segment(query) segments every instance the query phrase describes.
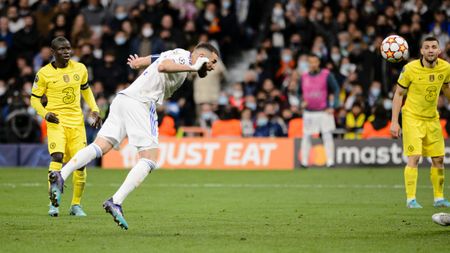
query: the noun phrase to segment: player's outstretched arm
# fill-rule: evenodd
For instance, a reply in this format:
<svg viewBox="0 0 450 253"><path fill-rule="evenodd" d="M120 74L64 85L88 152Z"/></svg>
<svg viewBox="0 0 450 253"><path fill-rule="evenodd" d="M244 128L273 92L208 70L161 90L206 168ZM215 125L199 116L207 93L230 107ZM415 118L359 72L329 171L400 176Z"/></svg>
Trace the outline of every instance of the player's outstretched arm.
<svg viewBox="0 0 450 253"><path fill-rule="evenodd" d="M151 55L144 57L140 57L136 54L132 55L129 55L127 62L131 69L138 69L148 67L151 63L151 59L152 59Z"/></svg>
<svg viewBox="0 0 450 253"><path fill-rule="evenodd" d="M401 134L401 131L399 123L399 115L403 100L403 98L407 90L399 85L397 85L393 99L392 106L392 113L391 126L390 130L393 137L395 138L399 138Z"/></svg>
<svg viewBox="0 0 450 253"><path fill-rule="evenodd" d="M162 61L158 66L158 71L164 73L188 72L198 72L203 66L205 64L209 62L209 59L205 57L200 57L196 60L195 64L191 65L179 64L172 60L168 59Z"/></svg>

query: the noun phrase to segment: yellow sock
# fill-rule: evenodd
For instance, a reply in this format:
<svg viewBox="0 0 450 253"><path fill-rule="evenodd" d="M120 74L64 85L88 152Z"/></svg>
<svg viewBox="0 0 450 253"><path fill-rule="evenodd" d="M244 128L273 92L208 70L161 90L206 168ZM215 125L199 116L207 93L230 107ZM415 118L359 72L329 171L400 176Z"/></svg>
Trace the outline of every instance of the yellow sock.
<svg viewBox="0 0 450 253"><path fill-rule="evenodd" d="M75 170L73 173L72 182L73 180L73 196L71 205L80 205L81 201L81 197L84 191L86 180L87 175L86 168L82 169L84 170Z"/></svg>
<svg viewBox="0 0 450 253"><path fill-rule="evenodd" d="M404 176L405 184L407 199L408 201L416 198L416 190L418 174L418 169L407 166L406 165L404 172Z"/></svg>
<svg viewBox="0 0 450 253"><path fill-rule="evenodd" d="M443 199L444 197L443 187L444 185L444 169L442 168L431 167L430 174L430 178L432 183L434 196L435 201L438 200Z"/></svg>

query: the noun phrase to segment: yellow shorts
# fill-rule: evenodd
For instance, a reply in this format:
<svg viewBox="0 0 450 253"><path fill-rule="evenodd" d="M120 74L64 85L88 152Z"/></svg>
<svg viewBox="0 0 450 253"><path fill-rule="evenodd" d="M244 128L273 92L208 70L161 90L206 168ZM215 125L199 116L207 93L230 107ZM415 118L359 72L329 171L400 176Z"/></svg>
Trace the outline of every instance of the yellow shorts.
<svg viewBox="0 0 450 253"><path fill-rule="evenodd" d="M429 120L421 120L409 117L403 116L402 121L403 148L406 156L421 155L427 157L431 157L444 156L445 152L445 147L444 140L440 123L439 119Z"/></svg>
<svg viewBox="0 0 450 253"><path fill-rule="evenodd" d="M60 124L47 123L48 145L48 149L50 154L57 152L60 152L64 154L63 163L67 162L80 150L86 146L86 134L84 125L76 127L65 127Z"/></svg>

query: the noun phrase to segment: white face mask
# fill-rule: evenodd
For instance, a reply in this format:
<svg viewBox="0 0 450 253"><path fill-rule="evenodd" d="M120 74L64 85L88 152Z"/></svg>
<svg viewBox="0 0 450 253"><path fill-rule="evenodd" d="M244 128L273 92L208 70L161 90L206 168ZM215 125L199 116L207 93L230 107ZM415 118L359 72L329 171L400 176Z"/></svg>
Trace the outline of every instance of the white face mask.
<svg viewBox="0 0 450 253"><path fill-rule="evenodd" d="M0 47L0 55L2 56L6 54L7 50L7 48L5 47Z"/></svg>
<svg viewBox="0 0 450 253"><path fill-rule="evenodd" d="M392 108L392 101L387 99L386 98L383 102L383 107L387 110L391 110Z"/></svg>
<svg viewBox="0 0 450 253"><path fill-rule="evenodd" d="M372 88L370 91L370 92L374 97L378 97L380 95L381 91L381 89L377 88Z"/></svg>
<svg viewBox="0 0 450 253"><path fill-rule="evenodd" d="M215 16L213 13L207 11L206 13L205 11L205 19L211 22L211 20L212 22Z"/></svg>
<svg viewBox="0 0 450 253"><path fill-rule="evenodd" d="M98 59L101 59L103 56L102 50L100 49L94 49L93 52L94 57Z"/></svg>
<svg viewBox="0 0 450 253"><path fill-rule="evenodd" d="M115 41L117 45L124 45L126 42L126 38L121 36L120 37L116 37L115 40Z"/></svg>
<svg viewBox="0 0 450 253"><path fill-rule="evenodd" d="M289 55L286 54L282 56L282 58L283 62L287 63L291 61L292 59L292 57L293 56Z"/></svg>
<svg viewBox="0 0 450 253"><path fill-rule="evenodd" d="M298 66L298 68L299 72L303 73L308 71L309 69L309 64L307 62L301 61Z"/></svg>
<svg viewBox="0 0 450 253"><path fill-rule="evenodd" d="M258 118L256 123L258 127L259 126L264 126L268 123L268 119L266 118Z"/></svg>
<svg viewBox="0 0 450 253"><path fill-rule="evenodd" d="M5 95L6 89L6 87L0 87L0 95L1 97L4 93Z"/></svg>
<svg viewBox="0 0 450 253"><path fill-rule="evenodd" d="M151 28L144 28L142 31L142 35L146 38L147 38L153 35L153 29Z"/></svg>
<svg viewBox="0 0 450 253"><path fill-rule="evenodd" d="M283 15L283 10L280 8L275 8L273 11L273 15L279 17Z"/></svg>
<svg viewBox="0 0 450 253"><path fill-rule="evenodd" d="M119 20L123 20L128 16L127 13L118 13L114 16Z"/></svg>
<svg viewBox="0 0 450 253"><path fill-rule="evenodd" d="M341 58L341 55L339 54L332 54L331 57L332 61L337 64L338 64Z"/></svg>
<svg viewBox="0 0 450 253"><path fill-rule="evenodd" d="M243 92L239 90L235 90L234 92L233 90L233 96L236 98L242 98L243 94Z"/></svg>

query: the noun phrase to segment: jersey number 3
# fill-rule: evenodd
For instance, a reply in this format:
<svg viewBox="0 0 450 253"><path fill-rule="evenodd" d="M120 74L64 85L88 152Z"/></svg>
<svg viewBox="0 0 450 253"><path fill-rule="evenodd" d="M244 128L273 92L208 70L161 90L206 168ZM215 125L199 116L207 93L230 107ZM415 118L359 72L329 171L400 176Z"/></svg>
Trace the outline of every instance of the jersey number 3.
<svg viewBox="0 0 450 253"><path fill-rule="evenodd" d="M75 98L74 89L72 87L68 87L62 90L62 94L63 93L66 95L63 97L63 101L65 104L69 104L74 102Z"/></svg>
<svg viewBox="0 0 450 253"><path fill-rule="evenodd" d="M425 96L425 100L429 102L433 102L435 99L437 95L437 87L435 86L430 86L426 88L426 92L427 91Z"/></svg>

